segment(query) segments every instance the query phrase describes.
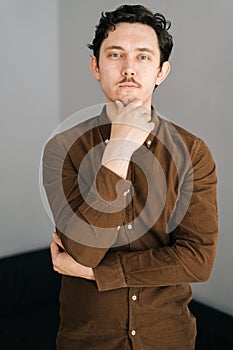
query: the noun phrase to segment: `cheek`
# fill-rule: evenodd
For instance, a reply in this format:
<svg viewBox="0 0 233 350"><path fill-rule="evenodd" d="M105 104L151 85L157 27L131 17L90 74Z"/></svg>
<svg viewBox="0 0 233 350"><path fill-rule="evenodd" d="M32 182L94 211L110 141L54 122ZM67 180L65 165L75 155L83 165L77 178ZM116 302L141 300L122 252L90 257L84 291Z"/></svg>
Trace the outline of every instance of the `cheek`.
<svg viewBox="0 0 233 350"><path fill-rule="evenodd" d="M154 86L156 82L156 71L153 76L152 70L150 70L150 71L146 73L146 71L141 77L141 82L143 86L144 84L144 87L148 90L154 89Z"/></svg>
<svg viewBox="0 0 233 350"><path fill-rule="evenodd" d="M106 75L106 77L111 76L115 76L113 75L119 74L120 68L121 70L121 66L120 62L108 60L101 59L99 63L100 71L103 74L101 75Z"/></svg>
<svg viewBox="0 0 233 350"><path fill-rule="evenodd" d="M119 76L118 69L117 71L116 67L109 67L109 65L106 67L102 66L100 73L100 80L103 86L109 87L114 85L122 78Z"/></svg>
<svg viewBox="0 0 233 350"><path fill-rule="evenodd" d="M118 73L118 67L117 69L116 65L108 65L110 64L106 65L102 68L103 78L110 79L118 74L117 71Z"/></svg>

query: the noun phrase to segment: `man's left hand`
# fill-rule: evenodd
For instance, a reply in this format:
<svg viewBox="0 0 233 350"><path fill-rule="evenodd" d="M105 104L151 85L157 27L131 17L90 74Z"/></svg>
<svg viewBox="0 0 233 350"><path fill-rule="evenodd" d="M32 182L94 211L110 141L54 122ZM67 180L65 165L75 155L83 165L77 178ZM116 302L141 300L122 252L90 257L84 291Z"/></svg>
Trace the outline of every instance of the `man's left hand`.
<svg viewBox="0 0 233 350"><path fill-rule="evenodd" d="M60 238L57 234L58 233L53 233L53 241L50 246L51 256L52 257L53 269L57 272L64 275L67 275L75 277L79 277L91 280L95 280L93 269L82 265L77 262L65 251ZM62 252L61 250L60 248L62 248Z"/></svg>

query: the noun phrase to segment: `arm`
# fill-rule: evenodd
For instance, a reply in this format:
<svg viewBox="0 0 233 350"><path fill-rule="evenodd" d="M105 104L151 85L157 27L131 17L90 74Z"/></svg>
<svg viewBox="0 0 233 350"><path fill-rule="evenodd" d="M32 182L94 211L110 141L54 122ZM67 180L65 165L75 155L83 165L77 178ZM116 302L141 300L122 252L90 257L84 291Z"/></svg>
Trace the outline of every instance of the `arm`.
<svg viewBox="0 0 233 350"><path fill-rule="evenodd" d="M89 176L89 172L93 171L91 162L85 174L80 174L79 167L74 164L77 157L79 165L84 157L91 149L91 144L83 146L82 138L70 143L73 146L68 148L64 133L56 136L46 145L43 160L43 167L44 185L56 225L57 231L60 235L65 250L79 263L91 267L97 266L108 250L117 240L119 234L118 229L123 223L127 203L130 199L123 194L128 191L130 185L126 178L129 161L133 152L142 144L153 127L153 123L150 123L150 113L138 104L128 105L125 109L121 104L121 112L118 108L115 122L112 127L110 141L103 153L102 161L92 184L84 186L85 201L79 187L78 175L85 185L85 178ZM124 166L119 168L119 162ZM131 141L137 138L137 142ZM124 169L123 175L121 169Z"/></svg>
<svg viewBox="0 0 233 350"><path fill-rule="evenodd" d="M67 275L75 277L79 277L91 280L95 280L94 279L93 269L82 265L80 264L76 261L66 252L64 247L59 237L56 233L53 233L53 240L50 246L51 255L52 259L53 269L57 272L64 275Z"/></svg>
<svg viewBox="0 0 233 350"><path fill-rule="evenodd" d="M202 143L196 155L196 159L194 163L194 189L192 199L188 211L180 224L173 233L174 237L174 242L172 246L131 252L118 252L108 253L96 268L89 270L73 262L70 257L58 252L52 255L55 270L63 274L90 279L95 279L98 287L99 291L103 291L126 287L142 287L163 286L182 283L201 282L207 280L211 272L215 255L217 236L217 216L216 193L216 176L214 163L207 147ZM60 246L59 239L55 237L55 243ZM59 255L58 259L55 258Z"/></svg>
<svg viewBox="0 0 233 350"><path fill-rule="evenodd" d="M71 154L67 148L63 135L57 135L46 145L43 160L43 179L46 192L57 229L65 249L75 260L81 264L92 267L96 266L103 257L107 251L109 246L118 238L117 226L123 222L124 212L123 210L118 211L117 207L124 207L124 202L125 198L122 194L128 187L128 181L124 181L124 183L119 189L119 201L114 203L117 183L122 179L103 166L101 166L96 177L97 192L91 186L85 185L88 192L88 200L85 201L79 187L78 180L78 170L75 166L72 157L72 149ZM100 237L103 227L103 234L105 226L112 228L111 234L106 237ZM81 144L77 144L73 151L77 153L82 153L82 148ZM107 205L107 211L95 209Z"/></svg>
<svg viewBox="0 0 233 350"><path fill-rule="evenodd" d="M215 165L208 149L202 141L197 148L193 161L194 181L194 189L189 207L182 221L172 234L173 238L173 245L164 247L147 249L143 251L123 252L118 252L108 253L98 266L93 270L99 291L102 291L125 287L131 287L135 286L139 287L162 286L183 283L201 282L208 279L213 265L215 254L217 238L217 216L216 193L216 180Z"/></svg>

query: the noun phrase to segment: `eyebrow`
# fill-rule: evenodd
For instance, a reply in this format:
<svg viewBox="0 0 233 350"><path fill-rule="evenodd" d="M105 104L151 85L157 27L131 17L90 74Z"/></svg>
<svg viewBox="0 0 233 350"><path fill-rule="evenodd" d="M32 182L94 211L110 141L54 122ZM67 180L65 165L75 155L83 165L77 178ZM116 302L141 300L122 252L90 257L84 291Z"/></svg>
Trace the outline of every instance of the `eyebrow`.
<svg viewBox="0 0 233 350"><path fill-rule="evenodd" d="M148 52L154 55L155 55L155 53L152 49L144 47L139 47L141 48L136 48L135 51L146 52ZM124 51L124 48L118 45L110 45L112 46L108 46L105 50L106 51L116 49L116 50L120 50Z"/></svg>
<svg viewBox="0 0 233 350"><path fill-rule="evenodd" d="M155 55L155 53L152 49L144 47L145 48L137 48L136 51L144 52L148 52L154 55Z"/></svg>

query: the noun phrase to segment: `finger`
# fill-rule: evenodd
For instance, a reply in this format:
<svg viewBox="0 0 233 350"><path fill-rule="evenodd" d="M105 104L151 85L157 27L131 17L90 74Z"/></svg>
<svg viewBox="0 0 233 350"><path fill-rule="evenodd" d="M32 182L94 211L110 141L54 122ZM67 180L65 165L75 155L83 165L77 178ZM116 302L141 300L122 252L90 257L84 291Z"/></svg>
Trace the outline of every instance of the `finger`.
<svg viewBox="0 0 233 350"><path fill-rule="evenodd" d="M141 107L142 105L142 101L139 99L135 99L131 101L126 107L126 108L130 109L131 107L138 108L136 107Z"/></svg>
<svg viewBox="0 0 233 350"><path fill-rule="evenodd" d="M52 234L54 242L64 250L65 250L60 238L57 233L53 232L55 233Z"/></svg>
<svg viewBox="0 0 233 350"><path fill-rule="evenodd" d="M124 104L119 100L117 100L116 99L115 104L117 110L117 114L119 114L124 108Z"/></svg>
<svg viewBox="0 0 233 350"><path fill-rule="evenodd" d="M51 258L52 260L53 268L55 265L55 261L59 253L59 249L57 245L55 244L57 243L52 242L50 245Z"/></svg>
<svg viewBox="0 0 233 350"><path fill-rule="evenodd" d="M58 255L62 253L59 249L59 246L54 242L53 241L50 245L50 251L52 256L52 260L56 258Z"/></svg>
<svg viewBox="0 0 233 350"><path fill-rule="evenodd" d="M155 128L155 124L156 123L152 122L147 123L149 124L150 132Z"/></svg>
<svg viewBox="0 0 233 350"><path fill-rule="evenodd" d="M52 236L54 240L59 239L59 234L58 236L57 232L53 232L52 235Z"/></svg>
<svg viewBox="0 0 233 350"><path fill-rule="evenodd" d="M142 112L142 116L148 123L151 119L151 113L148 113L146 110L143 114Z"/></svg>
<svg viewBox="0 0 233 350"><path fill-rule="evenodd" d="M61 274L63 274L63 270L57 265L57 258L60 254L64 254L60 252L59 249L58 245L54 242L53 241L50 245L51 257L52 260L53 270Z"/></svg>

